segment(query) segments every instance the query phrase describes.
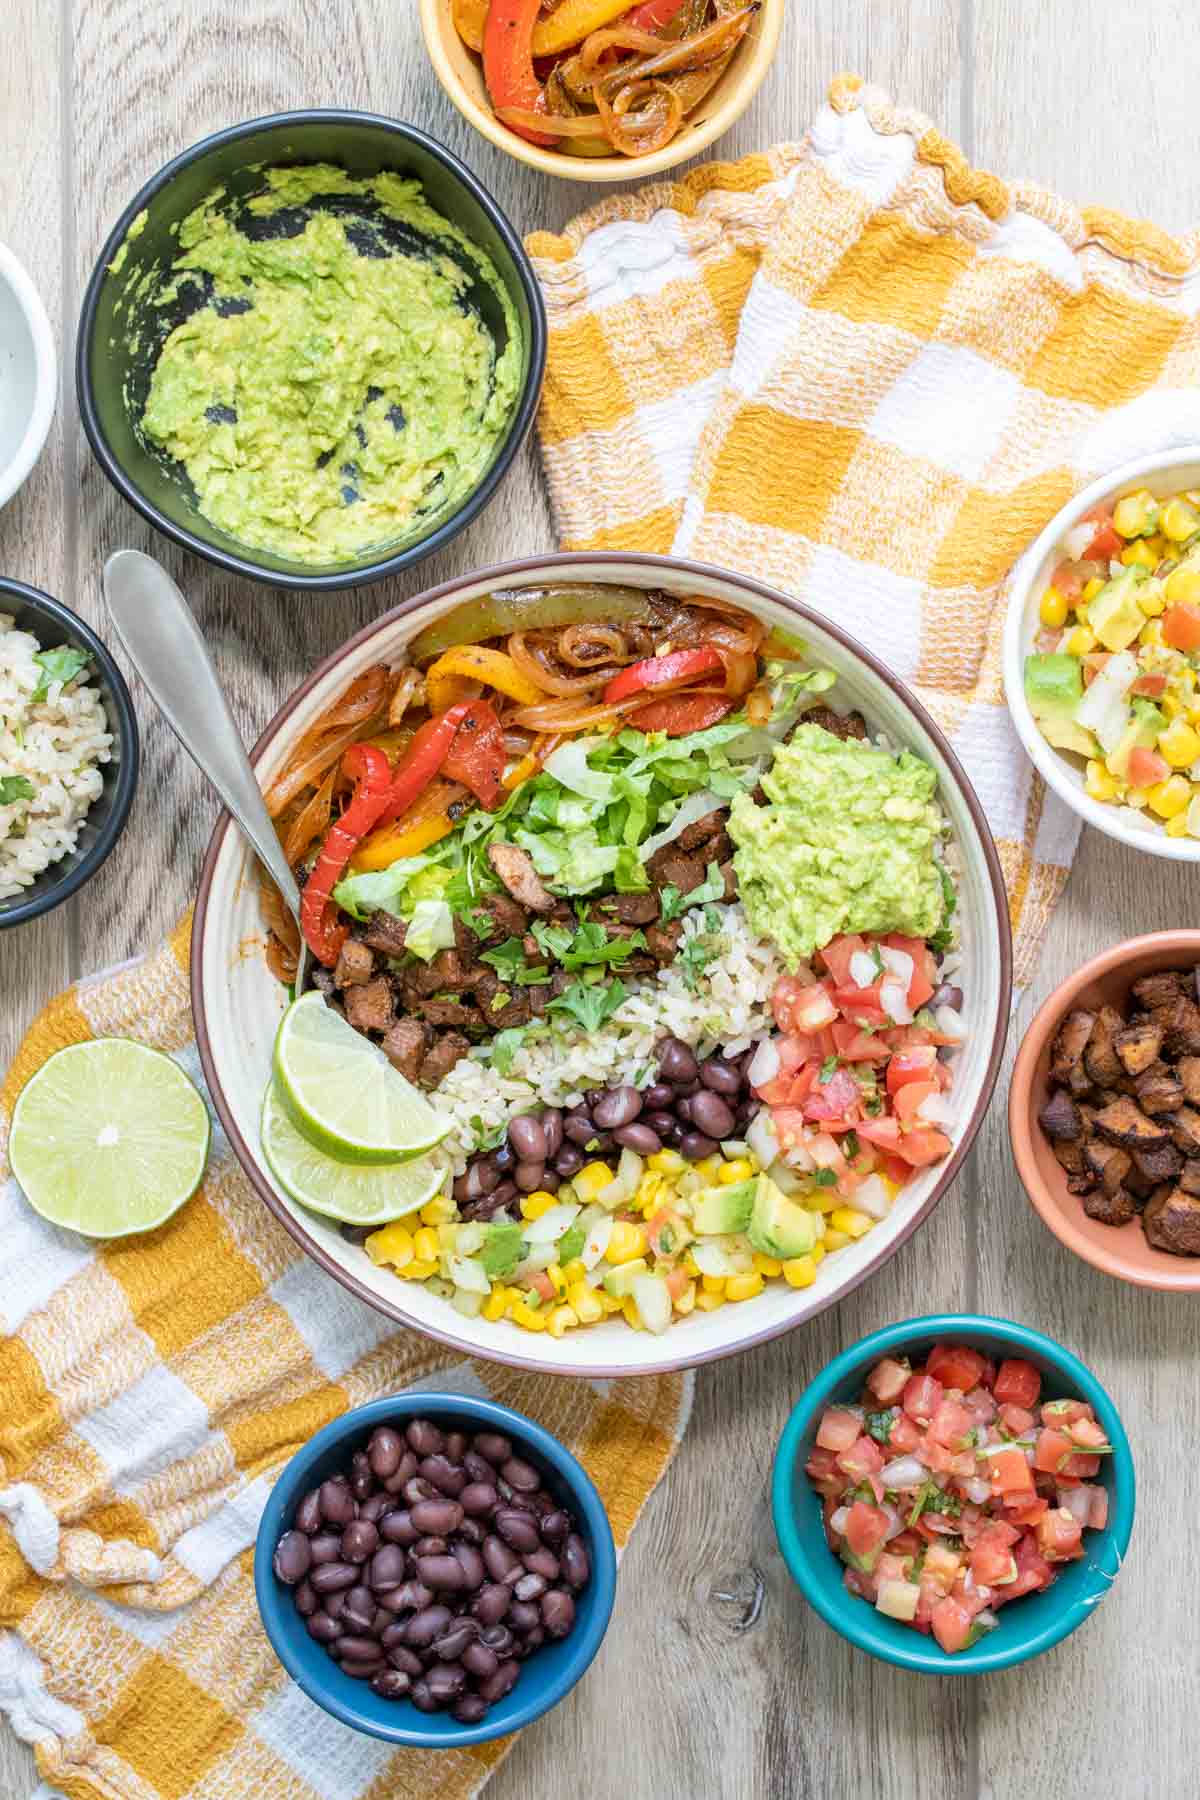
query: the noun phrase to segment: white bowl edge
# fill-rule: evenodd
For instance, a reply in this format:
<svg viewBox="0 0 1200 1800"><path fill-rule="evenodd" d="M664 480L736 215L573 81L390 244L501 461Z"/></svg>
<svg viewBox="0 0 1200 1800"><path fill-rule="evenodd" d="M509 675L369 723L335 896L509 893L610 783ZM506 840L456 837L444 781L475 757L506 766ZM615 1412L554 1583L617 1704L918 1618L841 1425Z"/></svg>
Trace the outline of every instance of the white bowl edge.
<svg viewBox="0 0 1200 1800"><path fill-rule="evenodd" d="M16 493L31 473L45 445L55 410L57 379L57 355L49 319L39 293L21 262L8 247L0 242L0 280L13 294L24 317L32 339L35 362L33 407L23 435L7 465L0 468L0 507L4 506Z"/></svg>

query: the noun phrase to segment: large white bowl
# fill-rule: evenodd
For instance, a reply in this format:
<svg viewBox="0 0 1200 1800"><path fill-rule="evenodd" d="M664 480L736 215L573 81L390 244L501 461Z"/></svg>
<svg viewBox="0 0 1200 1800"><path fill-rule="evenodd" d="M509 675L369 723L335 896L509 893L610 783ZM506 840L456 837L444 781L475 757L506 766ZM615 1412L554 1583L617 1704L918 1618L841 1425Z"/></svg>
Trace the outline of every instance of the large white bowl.
<svg viewBox="0 0 1200 1800"><path fill-rule="evenodd" d="M1065 534L1095 506L1113 501L1132 489L1145 486L1160 499L1183 489L1200 487L1200 445L1134 460L1092 482L1052 519L1017 566L1007 611L1003 652L1003 679L1009 710L1026 751L1050 788L1082 819L1118 841L1150 854L1187 862L1200 862L1200 838L1169 838L1154 815L1093 800L1085 792L1085 774L1080 760L1052 747L1039 730L1025 697L1023 673L1025 656L1031 652L1039 627L1039 602L1054 568L1065 558L1062 543Z"/></svg>
<svg viewBox="0 0 1200 1800"><path fill-rule="evenodd" d="M956 1066L954 1152L944 1164L918 1174L884 1222L821 1267L816 1285L800 1291L774 1284L754 1301L693 1315L657 1337L610 1319L557 1340L524 1332L511 1323L463 1318L445 1301L376 1267L332 1225L296 1206L275 1183L260 1152L259 1112L285 996L260 957L246 948L264 940L252 855L225 814L217 826L204 866L193 928L191 979L197 1042L213 1101L238 1158L261 1197L297 1240L335 1278L378 1310L464 1352L532 1369L595 1377L641 1374L695 1365L760 1343L810 1318L838 1300L884 1262L928 1215L954 1178L984 1115L996 1080L1006 1034L1011 988L1011 945L1007 905L999 863L979 802L945 739L926 713L881 663L804 607L763 585L711 567L651 556L598 554L542 557L481 571L407 601L353 638L321 666L274 717L253 754L264 786L283 763L289 748L346 684L375 661L398 657L416 632L452 607L499 588L563 581L606 581L723 597L794 633L799 623L813 660L837 671L839 705L860 707L873 727L933 763L961 863L960 907L967 1041Z"/></svg>
<svg viewBox="0 0 1200 1800"><path fill-rule="evenodd" d="M57 376L57 364L53 337L45 308L27 272L12 252L0 243L0 507L4 507L26 480L44 447L54 412Z"/></svg>

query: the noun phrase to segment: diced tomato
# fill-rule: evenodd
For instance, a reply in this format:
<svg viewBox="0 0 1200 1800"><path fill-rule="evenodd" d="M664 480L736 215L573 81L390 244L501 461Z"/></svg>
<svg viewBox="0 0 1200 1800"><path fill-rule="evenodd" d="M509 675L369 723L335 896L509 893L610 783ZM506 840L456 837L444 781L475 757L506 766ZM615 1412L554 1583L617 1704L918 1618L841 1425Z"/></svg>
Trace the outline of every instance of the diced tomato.
<svg viewBox="0 0 1200 1800"><path fill-rule="evenodd" d="M1109 1502L1107 1490L1102 1486L1096 1486L1091 1489L1088 1522L1088 1528L1100 1531L1105 1528L1108 1520Z"/></svg>
<svg viewBox="0 0 1200 1800"><path fill-rule="evenodd" d="M667 1289L673 1301L682 1299L690 1284L690 1277L687 1269L681 1266L669 1270L664 1277Z"/></svg>
<svg viewBox="0 0 1200 1800"><path fill-rule="evenodd" d="M906 1413L902 1411L894 1419L889 1436L888 1449L898 1454L908 1454L914 1452L922 1442L923 1434L920 1426Z"/></svg>
<svg viewBox="0 0 1200 1800"><path fill-rule="evenodd" d="M1036 1469L1052 1474L1058 1472L1065 1462L1073 1453L1073 1446L1070 1439L1062 1432L1045 1428L1039 1433L1035 1449L1034 1465Z"/></svg>
<svg viewBox="0 0 1200 1800"><path fill-rule="evenodd" d="M889 1406L898 1401L912 1373L907 1365L888 1356L875 1365L866 1379L866 1385L878 1400Z"/></svg>
<svg viewBox="0 0 1200 1800"><path fill-rule="evenodd" d="M943 1595L949 1591L962 1568L962 1558L960 1554L948 1546L940 1543L931 1543L927 1550L922 1572L923 1577L928 1577Z"/></svg>
<svg viewBox="0 0 1200 1800"><path fill-rule="evenodd" d="M1082 1554L1082 1525L1067 1508L1055 1508L1047 1511L1037 1523L1036 1532L1038 1547L1048 1563L1075 1559Z"/></svg>
<svg viewBox="0 0 1200 1800"><path fill-rule="evenodd" d="M1167 780L1171 770L1165 759L1157 753L1138 746L1131 751L1128 764L1128 777L1131 786L1141 788L1150 787Z"/></svg>
<svg viewBox="0 0 1200 1800"><path fill-rule="evenodd" d="M860 1500L854 1502L849 1509L845 1527L845 1542L852 1554L862 1559L868 1558L878 1551L886 1540L891 1523L887 1514L881 1509Z"/></svg>
<svg viewBox="0 0 1200 1800"><path fill-rule="evenodd" d="M927 1374L918 1373L911 1376L904 1388L901 1404L904 1412L919 1423L927 1427L942 1400L944 1391L940 1382Z"/></svg>
<svg viewBox="0 0 1200 1800"><path fill-rule="evenodd" d="M1061 1486L1066 1481L1074 1481L1080 1479L1088 1479L1099 1472L1101 1458L1096 1455L1080 1453L1067 1458L1056 1474Z"/></svg>
<svg viewBox="0 0 1200 1800"><path fill-rule="evenodd" d="M1042 1409L1042 1423L1049 1428L1058 1429L1069 1427L1079 1420L1094 1417L1093 1410L1089 1404L1078 1400L1055 1400L1045 1404Z"/></svg>
<svg viewBox="0 0 1200 1800"><path fill-rule="evenodd" d="M1068 559L1060 563L1050 578L1050 584L1071 605L1081 596L1084 581L1075 562Z"/></svg>
<svg viewBox="0 0 1200 1800"><path fill-rule="evenodd" d="M914 1011L924 1006L931 997L936 987L936 971L932 954L923 940L892 933L886 936L884 941L887 946L908 955L913 963L913 973L907 993L907 1005Z"/></svg>
<svg viewBox="0 0 1200 1800"><path fill-rule="evenodd" d="M822 982L804 990L793 1002L791 1008L792 1029L807 1033L819 1031L838 1017L838 1009L832 997L831 991Z"/></svg>
<svg viewBox="0 0 1200 1800"><path fill-rule="evenodd" d="M889 1540L891 1551L906 1557L916 1555L923 1547L923 1540L913 1531L905 1530Z"/></svg>
<svg viewBox="0 0 1200 1800"><path fill-rule="evenodd" d="M1107 1438L1103 1428L1094 1418L1080 1418L1069 1425L1069 1435L1074 1443L1090 1450L1107 1448Z"/></svg>
<svg viewBox="0 0 1200 1800"><path fill-rule="evenodd" d="M834 938L818 952L818 957L831 976L837 988L853 986L853 979L850 969L851 960L857 954L864 953L867 947L864 939L859 934L843 934Z"/></svg>
<svg viewBox="0 0 1200 1800"><path fill-rule="evenodd" d="M1017 1570L1011 1548L996 1541L982 1541L970 1553L970 1566L976 1582L989 1587L1005 1585L1016 1578ZM1014 1540L1019 1538L1020 1532L1014 1532Z"/></svg>
<svg viewBox="0 0 1200 1800"><path fill-rule="evenodd" d="M988 1459L993 1492L1000 1496L1029 1494L1031 1498L1034 1491L1033 1474L1022 1450L1013 1446Z"/></svg>
<svg viewBox="0 0 1200 1800"><path fill-rule="evenodd" d="M840 1019L833 1022L831 1029L837 1054L845 1062L887 1062L890 1055L888 1045L877 1035L860 1029L858 1025L848 1019Z"/></svg>
<svg viewBox="0 0 1200 1800"><path fill-rule="evenodd" d="M916 1528L921 1535L931 1541L943 1536L959 1537L959 1519L946 1513L926 1512L920 1517Z"/></svg>
<svg viewBox="0 0 1200 1800"><path fill-rule="evenodd" d="M927 1432L919 1452L920 1458L932 1472L949 1476L953 1471L953 1465L957 1454L947 1446L934 1439Z"/></svg>
<svg viewBox="0 0 1200 1800"><path fill-rule="evenodd" d="M902 1134L896 1147L898 1155L907 1163L915 1168L926 1167L944 1159L952 1149L951 1141L940 1131L930 1128L912 1129ZM863 1128L860 1124L857 1128L862 1135Z"/></svg>
<svg viewBox="0 0 1200 1800"><path fill-rule="evenodd" d="M880 1159L879 1167L882 1175L896 1186L901 1188L912 1178L912 1168L897 1156L883 1153ZM862 1135L861 1122L857 1128L860 1138Z"/></svg>
<svg viewBox="0 0 1200 1800"><path fill-rule="evenodd" d="M972 1416L962 1404L950 1398L943 1398L930 1422L929 1433L933 1440L955 1450L960 1450L965 1447L963 1441L972 1427ZM938 1375L945 1386L957 1385L949 1381L947 1371L939 1368Z"/></svg>
<svg viewBox="0 0 1200 1800"><path fill-rule="evenodd" d="M802 1111L797 1107L772 1104L772 1123L780 1145L785 1149L800 1143L804 1140L806 1125Z"/></svg>
<svg viewBox="0 0 1200 1800"><path fill-rule="evenodd" d="M1049 1503L1045 1497L1038 1496L1024 1505L1008 1509L1008 1517L1014 1525L1023 1526L1034 1525L1047 1511Z"/></svg>
<svg viewBox="0 0 1200 1800"><path fill-rule="evenodd" d="M1054 1579L1054 1571L1038 1549L1036 1537L1028 1531L1013 1550L1018 1572L1016 1582L995 1589L992 1600L993 1607L1006 1604L1028 1593L1040 1591L1050 1586Z"/></svg>
<svg viewBox="0 0 1200 1800"><path fill-rule="evenodd" d="M886 1459L880 1446L872 1437L863 1434L851 1446L837 1455L838 1466L856 1482L866 1479L883 1467Z"/></svg>
<svg viewBox="0 0 1200 1800"><path fill-rule="evenodd" d="M898 1052L892 1056L887 1069L886 1086L889 1094L895 1096L900 1089L909 1084L924 1084L928 1082L932 1070L937 1063L937 1050L932 1046L915 1046Z"/></svg>
<svg viewBox="0 0 1200 1800"><path fill-rule="evenodd" d="M819 1493L828 1498L839 1499L845 1489L845 1477L837 1467L835 1454L831 1449L815 1446L805 1466L807 1474Z"/></svg>
<svg viewBox="0 0 1200 1800"><path fill-rule="evenodd" d="M838 1455L852 1446L861 1434L861 1422L854 1414L838 1408L828 1408L823 1414L816 1436L817 1445Z"/></svg>
<svg viewBox="0 0 1200 1800"><path fill-rule="evenodd" d="M932 1608L931 1621L933 1635L944 1652L955 1653L965 1648L970 1638L972 1627L972 1616L961 1601L951 1597L945 1597L937 1601Z"/></svg>
<svg viewBox="0 0 1200 1800"><path fill-rule="evenodd" d="M1134 682L1130 691L1133 695L1159 699L1165 692L1169 676L1164 672L1140 675Z"/></svg>
<svg viewBox="0 0 1200 1800"><path fill-rule="evenodd" d="M900 1126L895 1118L881 1117L863 1120L856 1128L859 1137L864 1139L891 1153L900 1155Z"/></svg>
<svg viewBox="0 0 1200 1800"><path fill-rule="evenodd" d="M1095 524L1095 533L1085 551L1085 560L1108 562L1118 556L1125 546L1124 541L1115 529L1112 513L1101 504L1085 515L1083 520Z"/></svg>
<svg viewBox="0 0 1200 1800"><path fill-rule="evenodd" d="M805 1097L802 1109L807 1119L814 1122L847 1118L861 1103L861 1090L856 1080L845 1070L837 1069L825 1081L818 1078Z"/></svg>
<svg viewBox="0 0 1200 1800"><path fill-rule="evenodd" d="M1022 1359L1006 1359L1001 1364L995 1380L994 1395L997 1403L1029 1409L1037 1404L1041 1388L1041 1375L1034 1365Z"/></svg>
<svg viewBox="0 0 1200 1800"><path fill-rule="evenodd" d="M881 1555L874 1571L877 1579L881 1584L887 1580L908 1580L911 1570L912 1554L907 1556L896 1551L894 1539L891 1548ZM920 1539L915 1541L920 1548Z"/></svg>
<svg viewBox="0 0 1200 1800"><path fill-rule="evenodd" d="M1172 648L1184 651L1191 651L1200 648L1200 607L1187 603L1179 603L1168 608L1162 617L1162 637L1165 644Z"/></svg>
<svg viewBox="0 0 1200 1800"><path fill-rule="evenodd" d="M985 1426L991 1424L996 1416L997 1410L991 1394L981 1385L972 1389L964 1395L963 1403L971 1415L974 1423Z"/></svg>
<svg viewBox="0 0 1200 1800"><path fill-rule="evenodd" d="M1015 1437L1023 1436L1032 1431L1035 1424L1034 1414L1017 1405L1006 1403L999 1408L1000 1421L1008 1432Z"/></svg>
<svg viewBox="0 0 1200 1800"><path fill-rule="evenodd" d="M893 1109L903 1128L910 1128L920 1124L921 1110L925 1103L940 1092L940 1084L935 1081L911 1081L897 1090L893 1098ZM904 1154L903 1138L900 1153Z"/></svg>
<svg viewBox="0 0 1200 1800"><path fill-rule="evenodd" d="M892 1021L880 1003L880 983L872 987L860 990L852 988L834 988L832 997L842 1014L852 1023L860 1027L869 1027L875 1030L886 1030Z"/></svg>

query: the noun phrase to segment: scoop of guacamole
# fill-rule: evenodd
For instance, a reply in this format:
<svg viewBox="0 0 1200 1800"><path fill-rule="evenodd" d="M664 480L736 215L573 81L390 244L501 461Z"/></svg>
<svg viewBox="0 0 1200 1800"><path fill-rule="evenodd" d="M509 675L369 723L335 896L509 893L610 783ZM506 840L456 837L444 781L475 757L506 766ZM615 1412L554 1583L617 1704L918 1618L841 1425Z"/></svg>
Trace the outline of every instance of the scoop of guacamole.
<svg viewBox="0 0 1200 1800"><path fill-rule="evenodd" d="M428 204L418 183L389 173L359 180L330 164L266 170L263 191L243 205L216 191L182 223L179 254L156 303L199 302L165 340L152 374L141 431L185 466L204 517L242 543L296 561L335 565L416 533L467 495L482 475L514 411L522 359L521 333L507 292L491 260ZM490 287L507 327L502 350L473 303L471 288Z"/></svg>
<svg viewBox="0 0 1200 1800"><path fill-rule="evenodd" d="M843 741L818 726L801 724L788 744L781 745L761 783L771 803L759 806L744 792L733 801L729 829L737 847L734 859L740 894L754 931L775 943L792 969L840 933L896 933L925 938L943 922L946 902L934 848L944 826L934 801L936 773L925 761L906 751L895 756L859 741Z"/></svg>

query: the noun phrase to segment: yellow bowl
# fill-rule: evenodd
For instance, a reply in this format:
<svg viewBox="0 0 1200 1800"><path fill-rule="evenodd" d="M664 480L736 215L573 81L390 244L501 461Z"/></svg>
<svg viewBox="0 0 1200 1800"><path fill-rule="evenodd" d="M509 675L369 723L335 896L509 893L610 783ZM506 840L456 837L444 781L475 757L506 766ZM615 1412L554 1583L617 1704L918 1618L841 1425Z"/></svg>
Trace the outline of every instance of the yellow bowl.
<svg viewBox="0 0 1200 1800"><path fill-rule="evenodd" d="M489 141L528 166L568 180L587 182L632 181L664 172L703 152L733 125L747 107L765 77L777 47L783 23L786 0L761 0L760 9L720 81L685 121L676 137L660 150L644 156L579 157L531 144L497 120L487 94L480 59L460 38L452 18L451 0L419 0L420 20L428 53L442 87L463 116Z"/></svg>

